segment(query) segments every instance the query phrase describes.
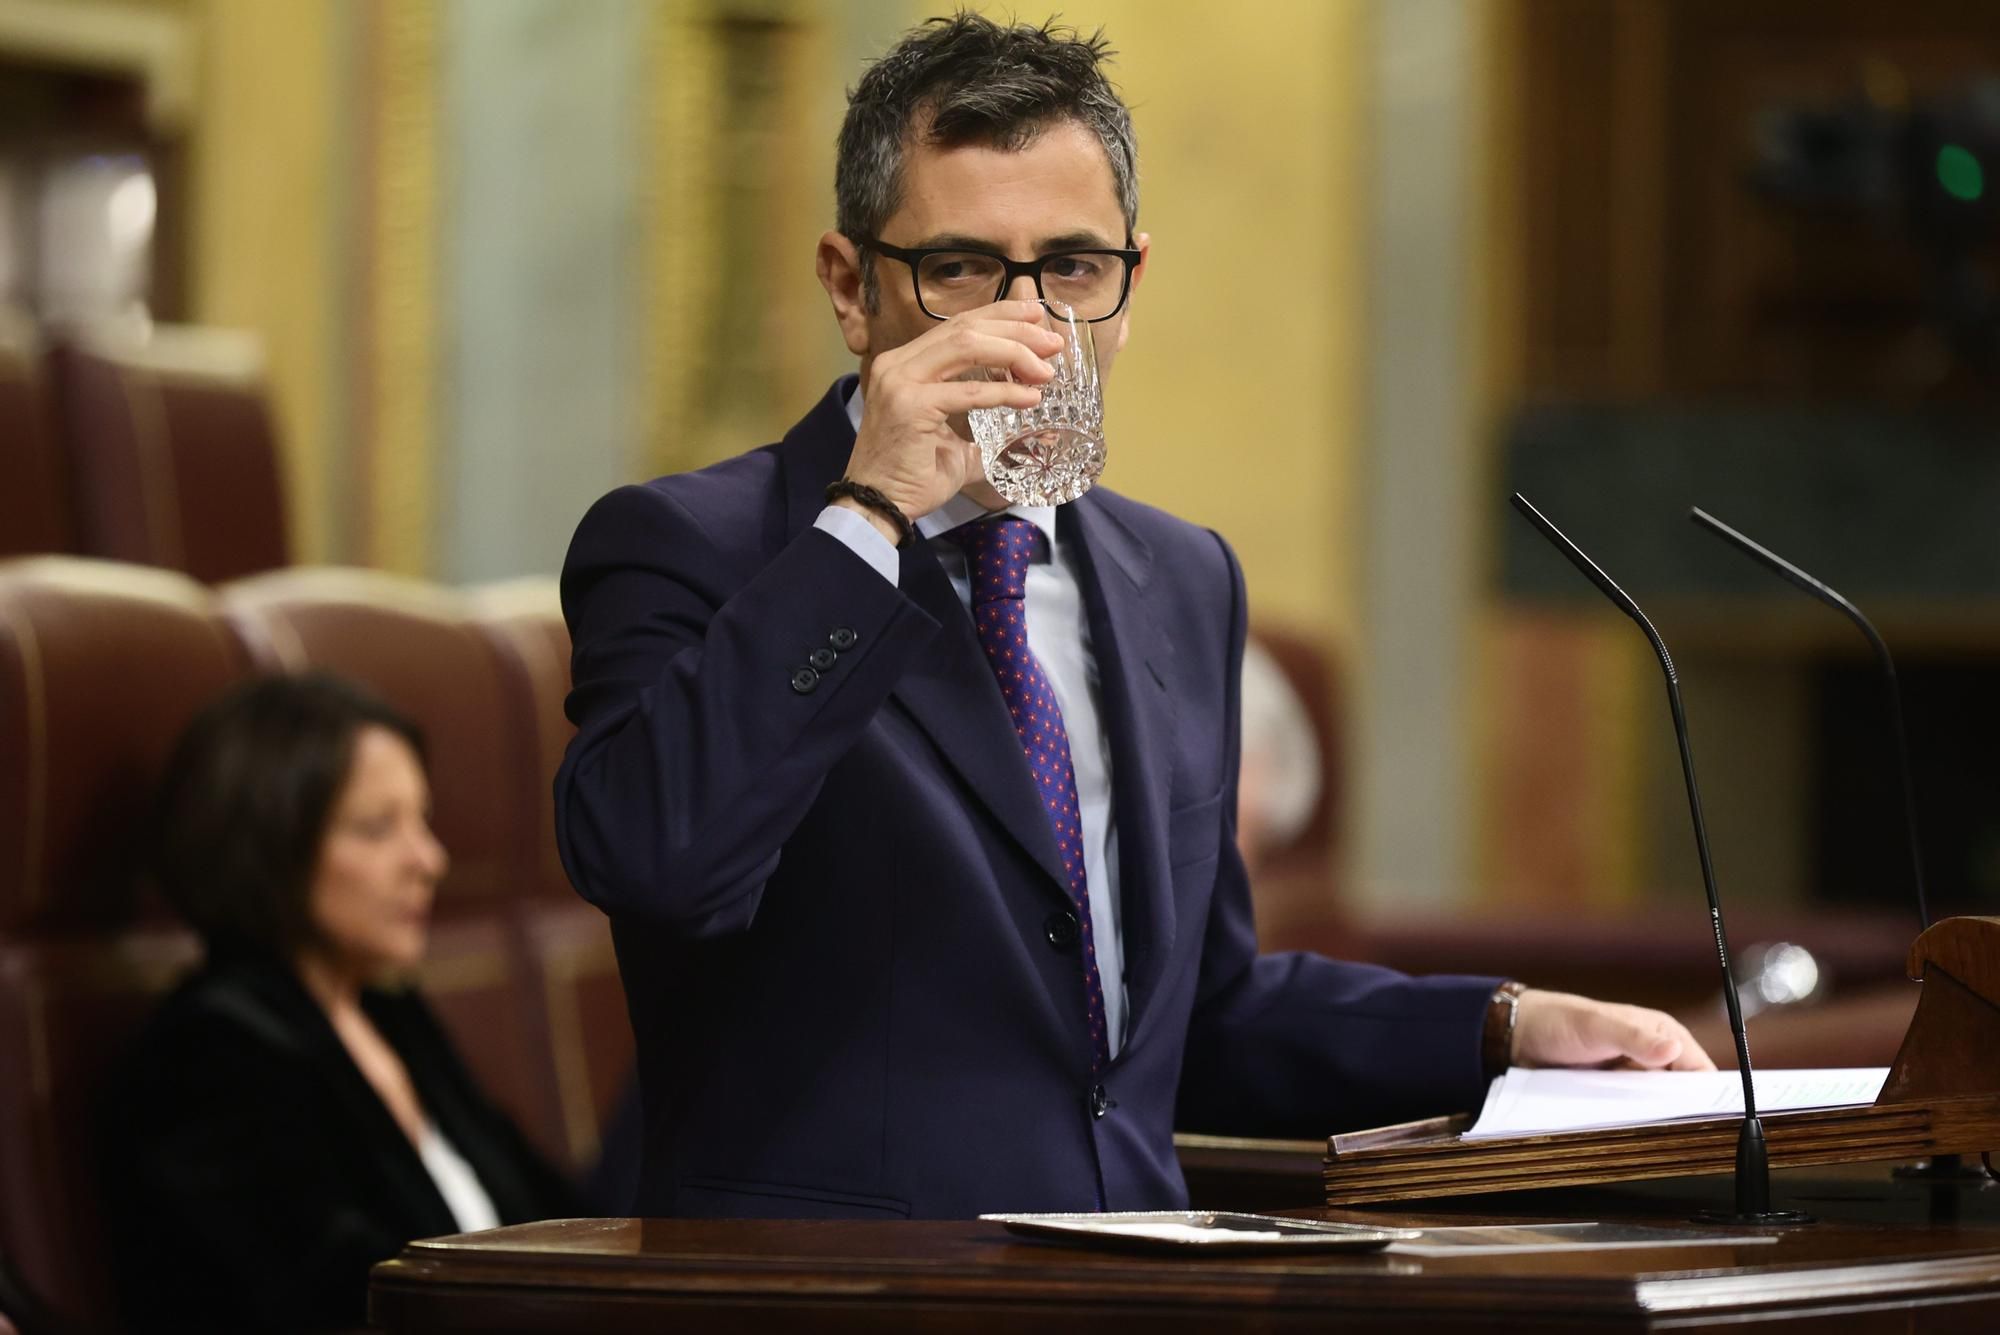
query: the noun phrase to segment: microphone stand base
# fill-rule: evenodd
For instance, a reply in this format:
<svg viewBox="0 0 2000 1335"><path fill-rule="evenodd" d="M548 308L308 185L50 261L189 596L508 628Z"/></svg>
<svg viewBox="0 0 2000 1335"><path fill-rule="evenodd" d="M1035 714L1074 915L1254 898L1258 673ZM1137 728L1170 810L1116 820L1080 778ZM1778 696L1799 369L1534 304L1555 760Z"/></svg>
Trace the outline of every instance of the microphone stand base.
<svg viewBox="0 0 2000 1335"><path fill-rule="evenodd" d="M1895 1179L1939 1182L1987 1181L1990 1175L1983 1165L1970 1164L1959 1154L1945 1154L1912 1163L1901 1165L1893 1170L1892 1175Z"/></svg>
<svg viewBox="0 0 2000 1335"><path fill-rule="evenodd" d="M1730 1224L1742 1226L1785 1226L1809 1224L1816 1222L1813 1216L1802 1211L1790 1210L1780 1210L1759 1212L1739 1212L1731 1210L1713 1209L1700 1211L1696 1217L1697 1221L1708 1224Z"/></svg>

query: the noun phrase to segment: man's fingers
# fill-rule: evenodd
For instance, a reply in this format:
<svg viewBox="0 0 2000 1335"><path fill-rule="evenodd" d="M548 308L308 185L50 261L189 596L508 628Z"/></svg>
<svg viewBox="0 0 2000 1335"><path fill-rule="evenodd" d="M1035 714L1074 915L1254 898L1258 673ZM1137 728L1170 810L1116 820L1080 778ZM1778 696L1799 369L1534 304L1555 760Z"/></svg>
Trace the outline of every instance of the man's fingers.
<svg viewBox="0 0 2000 1335"><path fill-rule="evenodd" d="M1606 1019L1615 1027L1611 1038L1627 1058L1637 1065L1654 1069L1690 1070L1713 1070L1714 1066L1689 1032L1677 1021L1661 1012L1640 1009L1620 1008L1607 1014Z"/></svg>
<svg viewBox="0 0 2000 1335"><path fill-rule="evenodd" d="M1713 1062L1682 1024L1662 1011L1531 989L1520 996L1517 1017L1517 1055L1521 1064L1622 1069L1714 1070Z"/></svg>
<svg viewBox="0 0 2000 1335"><path fill-rule="evenodd" d="M974 370L1004 371L1028 383L1041 383L1054 377L1054 368L1028 345L1016 339L992 334L972 325L961 325L902 368L905 375L920 384L932 384L954 380Z"/></svg>
<svg viewBox="0 0 2000 1335"><path fill-rule="evenodd" d="M1061 350L1065 338L1060 332L1047 326L1031 315L1027 319L994 317L961 317L960 323L979 332L1012 338L1030 346L1045 348L1051 353Z"/></svg>
<svg viewBox="0 0 2000 1335"><path fill-rule="evenodd" d="M1062 336L1038 322L1039 306L1035 303L1003 303L943 323L890 355L900 355L902 373L920 381L937 381L954 377L976 366L1012 370L1033 380L1046 378L1054 373L1044 360L1063 350ZM1029 359L1042 363L1039 367L1031 365Z"/></svg>
<svg viewBox="0 0 2000 1335"><path fill-rule="evenodd" d="M996 302L986 307L967 312L958 318L962 320L977 320L988 319L1034 323L1040 320L1046 311L1039 299L1021 299Z"/></svg>
<svg viewBox="0 0 2000 1335"><path fill-rule="evenodd" d="M1669 1069L1691 1071L1712 1071L1718 1068L1696 1039L1679 1022L1674 1022L1676 1028L1684 1038L1680 1050Z"/></svg>
<svg viewBox="0 0 2000 1335"><path fill-rule="evenodd" d="M1008 381L954 381L936 387L939 405L947 415L960 414L979 409L1000 408L1030 409L1037 406L1041 399L1041 390L1035 386Z"/></svg>

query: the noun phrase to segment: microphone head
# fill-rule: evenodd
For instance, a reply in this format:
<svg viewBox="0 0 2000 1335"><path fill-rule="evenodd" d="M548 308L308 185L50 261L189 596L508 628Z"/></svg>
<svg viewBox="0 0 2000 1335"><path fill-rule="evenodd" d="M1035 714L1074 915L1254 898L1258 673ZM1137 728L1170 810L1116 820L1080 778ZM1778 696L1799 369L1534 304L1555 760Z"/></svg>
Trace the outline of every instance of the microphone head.
<svg viewBox="0 0 2000 1335"><path fill-rule="evenodd" d="M1639 624L1664 655L1664 646L1635 601L1604 571L1519 491L1515 491L1511 498L1513 504L1571 563L1623 612ZM1672 672L1670 660L1668 667L1670 676Z"/></svg>

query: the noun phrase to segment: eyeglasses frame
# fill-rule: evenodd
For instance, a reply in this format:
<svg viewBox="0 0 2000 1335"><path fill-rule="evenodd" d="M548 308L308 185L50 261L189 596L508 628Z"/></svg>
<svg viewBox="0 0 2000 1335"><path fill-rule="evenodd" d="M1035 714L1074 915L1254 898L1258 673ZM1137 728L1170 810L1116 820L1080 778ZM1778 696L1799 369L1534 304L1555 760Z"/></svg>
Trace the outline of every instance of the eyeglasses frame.
<svg viewBox="0 0 2000 1335"><path fill-rule="evenodd" d="M1046 306L1048 302L1042 283L1042 268L1048 261L1066 256L1093 255L1118 257L1123 263L1123 275L1119 297L1112 310L1104 316L1090 318L1085 323L1098 323L1115 318L1121 313L1128 299L1133 271L1143 257L1143 252L1135 248L1069 248L1050 252L1029 261L1017 261L995 251L961 245L905 249L868 236L858 236L852 239L862 248L904 263L910 271L913 291L922 312L931 319L942 321L952 318L931 311L923 298L918 270L922 261L935 254L970 254L990 258L1003 266L1003 277L993 299L998 302L1018 278L1027 277L1034 282L1038 299Z"/></svg>

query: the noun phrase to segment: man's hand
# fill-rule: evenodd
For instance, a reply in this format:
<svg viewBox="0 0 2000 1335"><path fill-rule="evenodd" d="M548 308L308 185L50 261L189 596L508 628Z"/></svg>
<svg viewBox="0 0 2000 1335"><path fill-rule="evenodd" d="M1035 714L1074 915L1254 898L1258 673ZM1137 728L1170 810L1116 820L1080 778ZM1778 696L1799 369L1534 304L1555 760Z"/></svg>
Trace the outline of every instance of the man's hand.
<svg viewBox="0 0 2000 1335"><path fill-rule="evenodd" d="M1566 993L1528 989L1518 997L1511 1056L1513 1065L1532 1067L1601 1067L1630 1069L1715 1070L1715 1065L1682 1024L1663 1012L1639 1007L1597 1001Z"/></svg>
<svg viewBox="0 0 2000 1335"><path fill-rule="evenodd" d="M1037 301L1005 301L955 316L907 343L874 356L863 388L863 417L845 477L878 489L914 521L940 507L980 470L976 447L952 429L953 418L978 408L1032 408L1041 400L1039 385L1054 377L1053 367L1044 359L1061 351L1061 337L1038 323L1042 309ZM1011 371L1014 380L961 380L975 368Z"/></svg>

